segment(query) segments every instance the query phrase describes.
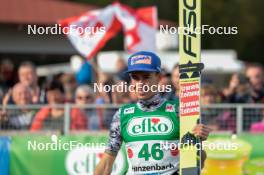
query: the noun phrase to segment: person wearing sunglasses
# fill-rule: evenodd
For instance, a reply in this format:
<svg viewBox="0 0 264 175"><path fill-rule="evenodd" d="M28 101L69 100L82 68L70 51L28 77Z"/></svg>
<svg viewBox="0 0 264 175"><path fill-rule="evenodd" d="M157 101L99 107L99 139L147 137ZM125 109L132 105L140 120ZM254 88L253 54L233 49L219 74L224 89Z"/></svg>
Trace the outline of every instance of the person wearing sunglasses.
<svg viewBox="0 0 264 175"><path fill-rule="evenodd" d="M97 113L97 110L93 108L91 108L88 106L95 103L95 93L94 93L92 88L87 85L81 85L76 89L75 96L75 104L81 107L80 109L81 109L86 116L87 120L87 129L90 130L99 130L101 127L101 121L100 117Z"/></svg>

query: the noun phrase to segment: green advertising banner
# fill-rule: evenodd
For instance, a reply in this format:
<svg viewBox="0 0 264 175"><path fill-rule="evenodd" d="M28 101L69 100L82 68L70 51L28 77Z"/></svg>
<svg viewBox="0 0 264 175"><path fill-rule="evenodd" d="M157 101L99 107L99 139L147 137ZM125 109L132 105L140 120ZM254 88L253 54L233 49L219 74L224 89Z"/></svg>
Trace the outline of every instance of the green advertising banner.
<svg viewBox="0 0 264 175"><path fill-rule="evenodd" d="M108 139L108 133L94 133L92 134L84 134L61 136L51 135L53 136L14 136L11 138L10 151L10 161L9 174L12 175L92 175L95 167L102 156ZM241 134L237 137L251 144L252 150L250 155L250 159L244 168L245 168L245 172L252 172L248 175L256 175L262 172L264 153L262 144L259 142L264 139L264 135ZM127 160L125 153L124 144L118 155L114 165L112 175L124 175L128 167ZM226 137L230 138L231 136L212 135L210 138L221 138Z"/></svg>
<svg viewBox="0 0 264 175"><path fill-rule="evenodd" d="M88 135L84 135L58 136L54 135L50 136L18 136L12 137L12 141L10 151L10 175L62 175L66 174L73 175L92 175L95 167L99 161L103 154L107 140L107 134L103 133L90 136ZM115 162L118 162L118 167L116 163L114 164L112 173L117 175L124 174L128 166L126 159L124 145L119 153Z"/></svg>

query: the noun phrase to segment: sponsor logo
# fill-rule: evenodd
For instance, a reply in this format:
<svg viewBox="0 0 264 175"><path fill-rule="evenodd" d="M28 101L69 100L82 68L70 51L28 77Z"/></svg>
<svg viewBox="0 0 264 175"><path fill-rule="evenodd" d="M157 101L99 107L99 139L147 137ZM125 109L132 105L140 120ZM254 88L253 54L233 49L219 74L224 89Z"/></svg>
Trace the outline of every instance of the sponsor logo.
<svg viewBox="0 0 264 175"><path fill-rule="evenodd" d="M175 106L171 104L167 104L166 107L165 111L168 112L175 112Z"/></svg>
<svg viewBox="0 0 264 175"><path fill-rule="evenodd" d="M199 115L200 111L199 104L199 82L195 82L193 83L183 83L181 84L180 93L180 112L181 116L188 116Z"/></svg>
<svg viewBox="0 0 264 175"><path fill-rule="evenodd" d="M150 56L142 55L138 55L131 58L131 65L140 64L151 64L151 57Z"/></svg>
<svg viewBox="0 0 264 175"><path fill-rule="evenodd" d="M105 148L98 148L80 147L76 147L76 148L68 152L65 161L65 168L67 172L67 174L72 175L93 175L96 165L98 164L104 153ZM122 172L126 166L126 160L125 155L120 150L113 166L112 173L115 174L123 174Z"/></svg>
<svg viewBox="0 0 264 175"><path fill-rule="evenodd" d="M165 165L159 165L157 164L149 166L132 166L132 170L135 172L143 172L141 171L145 172L148 171L146 172L151 171L160 171L164 170L162 171L169 169L174 169L174 165L170 163L171 164Z"/></svg>
<svg viewBox="0 0 264 175"><path fill-rule="evenodd" d="M134 136L153 135L166 135L172 132L173 128L173 122L169 118L161 116L155 116L151 117L145 117L133 118L128 122L127 131L129 135Z"/></svg>
<svg viewBox="0 0 264 175"><path fill-rule="evenodd" d="M81 147L72 150L68 152L66 159L66 162L65 162L67 173L73 175L92 174L94 170L94 168L101 158L103 154L103 149L94 149L86 147Z"/></svg>
<svg viewBox="0 0 264 175"><path fill-rule="evenodd" d="M184 13L183 14L183 27L189 27L190 29L188 33L189 34L183 35L183 49L184 53L192 57L194 57L194 59L197 59L197 54L195 46L195 41L199 36L197 37L196 33L193 31L195 31L198 24L196 9L197 9L197 0L194 0L190 1L184 0L183 2L184 10L180 12Z"/></svg>
<svg viewBox="0 0 264 175"><path fill-rule="evenodd" d="M124 114L130 114L134 113L135 107L132 107L124 109Z"/></svg>

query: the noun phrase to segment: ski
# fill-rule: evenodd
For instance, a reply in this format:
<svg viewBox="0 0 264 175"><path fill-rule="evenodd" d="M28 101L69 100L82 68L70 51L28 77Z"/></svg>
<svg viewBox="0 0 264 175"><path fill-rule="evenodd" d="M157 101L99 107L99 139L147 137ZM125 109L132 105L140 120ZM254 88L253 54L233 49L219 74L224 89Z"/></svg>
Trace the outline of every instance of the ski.
<svg viewBox="0 0 264 175"><path fill-rule="evenodd" d="M180 72L180 92L179 96L180 102L180 168L180 175L199 175L201 171L200 162L201 151L197 147L200 143L199 139L192 134L192 130L196 124L200 121L200 85L201 71L204 66L201 62L201 34L199 33L201 28L201 0L179 0L179 26L181 30L179 30L179 51L180 59L179 64Z"/></svg>

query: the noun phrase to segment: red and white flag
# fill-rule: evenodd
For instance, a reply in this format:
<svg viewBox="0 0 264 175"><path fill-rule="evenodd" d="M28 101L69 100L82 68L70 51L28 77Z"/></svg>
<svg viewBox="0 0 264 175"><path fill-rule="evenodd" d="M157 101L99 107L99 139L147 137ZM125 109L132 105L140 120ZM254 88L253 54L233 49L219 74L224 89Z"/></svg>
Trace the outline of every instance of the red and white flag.
<svg viewBox="0 0 264 175"><path fill-rule="evenodd" d="M117 34L121 30L121 26L120 22L116 19L115 15L114 10L110 5L102 10L98 10L90 11L80 16L68 18L60 21L61 26L66 32L68 38L72 44L79 52L82 55L88 59L90 59L104 46L106 42Z"/></svg>
<svg viewBox="0 0 264 175"><path fill-rule="evenodd" d="M140 8L136 10L129 7L121 4L119 3L115 3L114 5L116 9L116 16L118 20L122 23L123 31L124 29L125 41L125 49L130 52L135 52L144 50L145 51L155 51L156 49L156 39L155 37L158 23L157 16L157 11L156 7L150 7Z"/></svg>
<svg viewBox="0 0 264 175"><path fill-rule="evenodd" d="M136 10L124 5L117 3L113 3L105 8L88 12L80 16L68 18L63 20L59 22L64 32L67 36L70 41L73 45L79 52L82 55L88 59L91 59L106 43L110 39L116 35L122 29L124 30L125 40L125 47L127 51L132 52L141 51L139 50L155 51L155 37L157 25L157 15L156 8L152 7L140 8Z"/></svg>

